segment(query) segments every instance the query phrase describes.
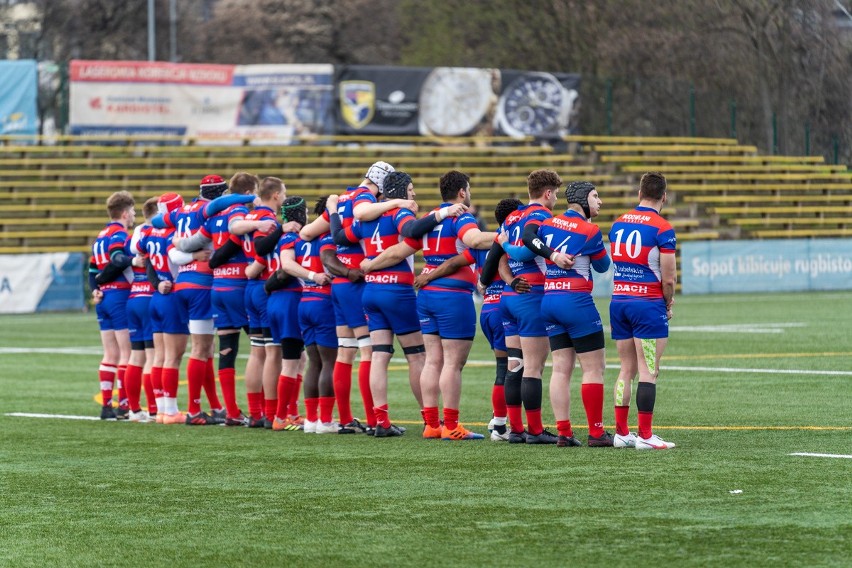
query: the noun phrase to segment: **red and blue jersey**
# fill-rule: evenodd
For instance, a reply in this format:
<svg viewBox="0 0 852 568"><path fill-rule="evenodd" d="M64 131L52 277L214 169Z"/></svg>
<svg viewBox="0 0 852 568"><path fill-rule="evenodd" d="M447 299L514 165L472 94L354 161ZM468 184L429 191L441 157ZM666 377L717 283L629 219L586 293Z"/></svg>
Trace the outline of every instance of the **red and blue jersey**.
<svg viewBox="0 0 852 568"><path fill-rule="evenodd" d="M110 262L111 257L117 252L125 252L129 240L126 228L120 222L110 222L101 230L92 246L93 258L98 271L102 271ZM130 270L126 270L123 276L118 278L112 282L99 286L101 291L120 290L129 290L131 286L132 274Z"/></svg>
<svg viewBox="0 0 852 568"><path fill-rule="evenodd" d="M467 231L478 229L478 225L474 217L469 213L465 213L456 217L449 217L441 221L428 233L422 237L422 250L426 264L423 271L426 273L435 269L445 261L468 249L462 240ZM469 267L462 267L451 275L435 279L422 289L423 290L472 292L475 288L476 282L475 270ZM443 203L429 214L434 214L443 207L450 207L452 203Z"/></svg>
<svg viewBox="0 0 852 568"><path fill-rule="evenodd" d="M420 240L401 238L400 229L406 224L415 220L414 214L409 209L397 208L385 213L377 219L361 223L356 221L351 228L352 235L360 240L365 256L370 259L376 258L385 250L403 240L413 248L419 249L422 244ZM393 266L375 271L365 276L365 283L413 285L414 278L412 257L402 260Z"/></svg>
<svg viewBox="0 0 852 568"><path fill-rule="evenodd" d="M269 278L277 269L281 267L280 256L283 251L288 250L293 250L295 255L298 255L297 245L300 241L298 233L291 232L289 233L284 233L280 238L275 248L274 252L266 257L274 256L274 262L275 268L271 270L269 264L262 278L264 280ZM296 278L291 278L283 288L274 291L272 294L283 292L301 292L303 288L300 280Z"/></svg>
<svg viewBox="0 0 852 568"><path fill-rule="evenodd" d="M609 232L610 252L614 267L613 282L614 286L613 301L659 299L663 298L661 279L660 254L676 254L676 236L672 227L654 208L639 206L616 219Z"/></svg>
<svg viewBox="0 0 852 568"><path fill-rule="evenodd" d="M258 256L254 248L254 238L265 236L270 233L261 233L258 231L253 231L243 236L241 240L239 237L233 237L235 242L239 242L243 245L243 249L247 256L263 265L265 269L258 278L258 280L267 280L276 270L280 268L280 261L276 249L264 256ZM270 220L279 223L275 213L270 207L264 206L258 206L252 211L246 214L245 219L250 221L265 220Z"/></svg>
<svg viewBox="0 0 852 568"><path fill-rule="evenodd" d="M168 257L168 252L173 248L172 237L175 232L174 228L159 229L151 227L150 231L145 232L141 237L138 245L138 249L143 252L156 272L160 281L174 281L177 274L178 268L172 264Z"/></svg>
<svg viewBox="0 0 852 568"><path fill-rule="evenodd" d="M234 205L221 212L206 219L200 230L203 235L212 240L214 250L218 249L232 238L228 228L231 222L243 219L248 215L249 211L244 205ZM245 269L251 260L247 255L245 249L245 243L240 239L241 250L226 263L213 269L213 286L219 291L223 291L233 287L244 287L246 283Z"/></svg>
<svg viewBox="0 0 852 568"><path fill-rule="evenodd" d="M164 221L167 227L175 227L178 238L186 238L199 231L205 221L202 212L208 201L197 197L190 203L163 216ZM207 261L192 260L187 264L180 266L174 290L178 291L184 289L211 289L213 276Z"/></svg>
<svg viewBox="0 0 852 568"><path fill-rule="evenodd" d="M321 261L320 252L324 249L334 248L333 242L329 232L318 238L310 241L298 239L295 244L294 248L297 262L305 269L317 273L323 273L325 269ZM327 300L331 299L331 286L327 285L321 286L310 280L302 280L303 292L303 301Z"/></svg>
<svg viewBox="0 0 852 568"><path fill-rule="evenodd" d="M147 271L145 267L140 267L132 266L133 276L131 291L129 298L144 297L149 297L153 295L154 290L147 278ZM144 224L137 227L132 236L128 244L127 251L128 256L134 257L138 254L144 256L146 255L144 249L140 248L140 244L145 235L149 233L154 228L150 225Z"/></svg>
<svg viewBox="0 0 852 568"><path fill-rule="evenodd" d="M574 257L574 264L571 269L566 270L546 259L546 279L544 288L546 292L561 293L591 293L593 288L592 270L591 262L607 256L601 232L597 226L587 221L582 214L570 210L563 214L546 220L538 229L538 236L548 246L557 251Z"/></svg>
<svg viewBox="0 0 852 568"><path fill-rule="evenodd" d="M517 246L524 246L522 238L525 226L529 223L540 225L552 216L551 210L539 204L529 204L518 208L507 216L501 228L508 235L510 243ZM508 265L514 277L522 277L531 285L534 291L542 292L545 279L545 263L543 258L537 256L533 259L528 261L520 261L509 258ZM504 290L504 294L514 294L514 291L509 288Z"/></svg>
<svg viewBox="0 0 852 568"><path fill-rule="evenodd" d="M505 283L497 273L493 280L487 284L483 297L483 306L494 305L499 305L500 299L504 291ZM485 264L487 256L490 251L478 249L466 249L463 254L470 264L474 265L477 278L480 274Z"/></svg>
<svg viewBox="0 0 852 568"><path fill-rule="evenodd" d="M338 259L345 266L350 269L359 269L361 262L365 259L364 252L352 230L352 226L355 220L353 209L355 202L377 202L369 189L365 187L348 187L346 193L339 195L337 212L340 217L342 226L348 239L354 243L349 245L337 245L336 251ZM332 283L342 283L349 282L347 278L335 277ZM323 212L323 218L328 221L328 212Z"/></svg>

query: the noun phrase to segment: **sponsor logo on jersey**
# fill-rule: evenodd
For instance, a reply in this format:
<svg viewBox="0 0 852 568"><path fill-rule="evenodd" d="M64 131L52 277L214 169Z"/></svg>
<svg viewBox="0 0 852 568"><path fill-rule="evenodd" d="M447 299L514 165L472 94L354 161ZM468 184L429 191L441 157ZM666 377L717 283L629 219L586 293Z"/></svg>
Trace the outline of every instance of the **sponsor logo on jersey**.
<svg viewBox="0 0 852 568"><path fill-rule="evenodd" d="M635 284L626 284L616 283L614 286L614 293L618 293L622 292L629 293L648 294L649 290L648 286Z"/></svg>

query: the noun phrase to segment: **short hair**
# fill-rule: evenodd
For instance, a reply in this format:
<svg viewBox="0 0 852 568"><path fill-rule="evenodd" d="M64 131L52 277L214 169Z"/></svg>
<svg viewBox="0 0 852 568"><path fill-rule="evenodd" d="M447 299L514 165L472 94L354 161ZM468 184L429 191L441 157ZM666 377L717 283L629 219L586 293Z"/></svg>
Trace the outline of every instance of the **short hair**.
<svg viewBox="0 0 852 568"><path fill-rule="evenodd" d="M154 197L145 201L143 208L143 216L147 219L152 218L157 215L159 210L158 205L159 197Z"/></svg>
<svg viewBox="0 0 852 568"><path fill-rule="evenodd" d="M315 215L319 217L323 215L325 211L328 198L328 196L321 196L316 202L313 211Z"/></svg>
<svg viewBox="0 0 852 568"><path fill-rule="evenodd" d="M257 175L246 172L238 172L232 176L229 182L229 186L231 194L236 194L247 195L253 193L259 185L260 181Z"/></svg>
<svg viewBox="0 0 852 568"><path fill-rule="evenodd" d="M667 185L665 177L659 172L648 172L642 175L640 182L640 199L644 198L656 201L662 200L666 191Z"/></svg>
<svg viewBox="0 0 852 568"><path fill-rule="evenodd" d="M555 171L546 169L539 169L531 172L527 178L528 190L530 198L535 199L542 197L545 191L549 189L556 190L562 186L562 179Z"/></svg>
<svg viewBox="0 0 852 568"><path fill-rule="evenodd" d="M509 214L516 210L524 204L517 198L505 198L500 201L495 208L494 214L499 225L502 225Z"/></svg>
<svg viewBox="0 0 852 568"><path fill-rule="evenodd" d="M469 185L470 177L466 174L456 170L450 170L441 176L439 184L442 200L449 201L456 198L459 190L464 189Z"/></svg>
<svg viewBox="0 0 852 568"><path fill-rule="evenodd" d="M261 182L258 194L261 200L267 201L277 194L281 192L284 187L284 183L278 178L272 176L264 178Z"/></svg>
<svg viewBox="0 0 852 568"><path fill-rule="evenodd" d="M119 219L124 212L135 206L135 201L129 192L125 191L114 192L107 200L106 205L107 211L110 219L115 220Z"/></svg>

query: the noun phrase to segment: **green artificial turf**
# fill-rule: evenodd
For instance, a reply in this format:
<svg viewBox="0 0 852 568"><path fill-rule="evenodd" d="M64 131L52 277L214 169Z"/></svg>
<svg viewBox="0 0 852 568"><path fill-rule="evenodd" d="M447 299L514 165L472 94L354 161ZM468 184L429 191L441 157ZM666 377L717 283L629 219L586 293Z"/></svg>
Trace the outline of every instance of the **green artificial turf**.
<svg viewBox="0 0 852 568"><path fill-rule="evenodd" d="M391 416L410 428L403 438L389 439L236 429L9 417L9 412L96 415L98 336L93 314L0 316L0 566L608 566L632 564L670 566L849 566L852 551L852 460L789 456L793 452L852 454L852 406L848 395L852 372L852 349L847 324L852 307L849 293L808 294L678 297L657 397L655 432L679 445L667 452L507 445L498 443L424 441L418 437L418 415L401 363L391 373ZM465 371L461 418L471 429L485 433L493 374L489 350L480 335ZM586 433L577 374L571 415L581 440ZM617 369L607 368L605 422L612 425L611 389ZM545 389L544 422L554 423ZM607 363L616 365L615 350L608 341ZM352 397L357 416L361 407L356 385ZM777 323L779 332L757 333ZM598 303L607 322L605 301Z"/></svg>

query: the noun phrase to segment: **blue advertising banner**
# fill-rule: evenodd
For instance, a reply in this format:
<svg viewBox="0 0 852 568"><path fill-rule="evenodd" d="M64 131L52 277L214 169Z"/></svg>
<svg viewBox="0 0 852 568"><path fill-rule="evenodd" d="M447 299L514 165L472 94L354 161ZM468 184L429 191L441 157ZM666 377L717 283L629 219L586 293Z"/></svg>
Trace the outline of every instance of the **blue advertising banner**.
<svg viewBox="0 0 852 568"><path fill-rule="evenodd" d="M37 103L37 62L30 60L7 61L0 61L0 134L29 135L36 134L38 122Z"/></svg>
<svg viewBox="0 0 852 568"><path fill-rule="evenodd" d="M705 241L684 243L681 247L681 273L682 293L689 294L756 292L778 292L852 289L852 239L790 239L786 240L745 241Z"/></svg>
<svg viewBox="0 0 852 568"><path fill-rule="evenodd" d="M47 253L35 254L0 255L0 313L30 313L39 311L78 310L84 308L84 265L86 258L83 253Z"/></svg>

